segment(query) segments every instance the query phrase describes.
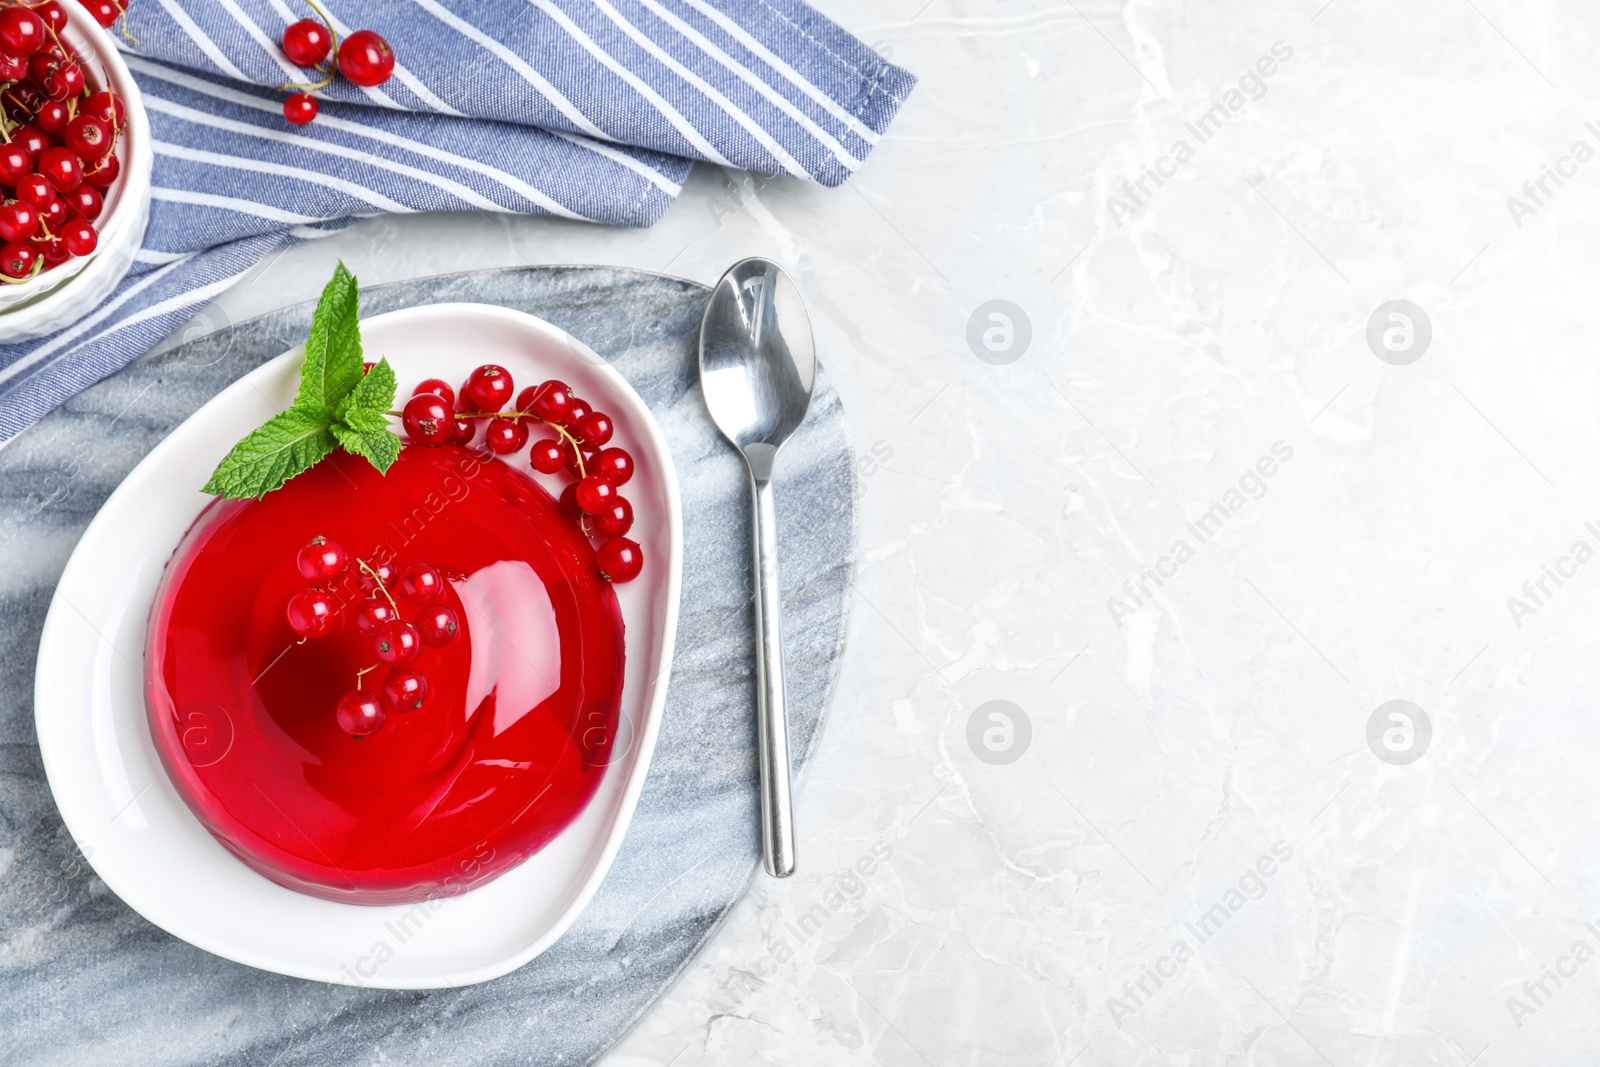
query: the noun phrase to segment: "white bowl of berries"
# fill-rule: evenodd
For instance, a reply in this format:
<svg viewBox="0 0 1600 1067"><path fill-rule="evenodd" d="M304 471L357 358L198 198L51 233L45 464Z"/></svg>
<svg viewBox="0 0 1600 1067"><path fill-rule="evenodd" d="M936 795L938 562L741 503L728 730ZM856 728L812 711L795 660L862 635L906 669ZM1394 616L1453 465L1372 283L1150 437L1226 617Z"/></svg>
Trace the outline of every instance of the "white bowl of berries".
<svg viewBox="0 0 1600 1067"><path fill-rule="evenodd" d="M6 133L0 151L0 340L22 340L59 331L93 310L129 272L148 223L153 157L147 120L138 89L107 31L75 0L45 0L41 3L0 2L0 104Z"/></svg>

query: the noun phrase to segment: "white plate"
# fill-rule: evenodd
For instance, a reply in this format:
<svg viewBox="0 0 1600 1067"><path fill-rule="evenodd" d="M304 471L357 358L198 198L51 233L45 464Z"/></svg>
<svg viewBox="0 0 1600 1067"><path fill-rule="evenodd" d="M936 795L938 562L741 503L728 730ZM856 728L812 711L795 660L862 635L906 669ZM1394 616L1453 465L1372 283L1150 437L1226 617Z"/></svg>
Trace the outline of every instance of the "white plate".
<svg viewBox="0 0 1600 1067"><path fill-rule="evenodd" d="M680 499L670 454L651 413L622 377L578 341L543 320L501 307L448 303L405 310L362 321L366 358L388 357L405 392L426 376L461 382L477 364L501 363L521 388L554 376L616 418L616 438L638 461L627 491L637 517L631 536L643 545L647 562L642 577L616 588L626 629L626 668L615 760L585 811L549 845L520 866L472 892L415 905L363 906L318 899L278 886L236 860L198 822L168 781L148 730L141 674L149 608L164 567L182 535L210 499L198 489L240 435L292 403L302 350L280 356L228 387L160 443L127 477L88 527L61 576L42 634L36 678L36 721L43 762L65 824L102 880L133 909L175 936L233 961L295 977L380 988L437 988L481 982L505 974L534 958L566 930L595 893L624 836L648 769L663 707L677 621L682 553Z"/></svg>

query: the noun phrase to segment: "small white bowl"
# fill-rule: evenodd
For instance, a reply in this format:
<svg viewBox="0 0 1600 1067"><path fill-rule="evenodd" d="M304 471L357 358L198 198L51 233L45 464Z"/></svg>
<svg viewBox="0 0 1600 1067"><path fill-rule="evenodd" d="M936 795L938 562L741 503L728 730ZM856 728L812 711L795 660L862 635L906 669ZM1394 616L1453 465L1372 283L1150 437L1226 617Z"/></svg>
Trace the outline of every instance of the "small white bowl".
<svg viewBox="0 0 1600 1067"><path fill-rule="evenodd" d="M138 87L109 36L78 3L62 3L68 22L61 35L65 44L84 57L86 82L95 89L108 88L123 100L127 116L117 150L123 168L117 179L104 193L104 208L95 223L101 237L97 249L88 257L76 257L21 284L0 285L0 341L18 341L45 336L68 326L90 312L114 290L132 267L134 255L141 246L149 217L153 156L148 119Z"/></svg>

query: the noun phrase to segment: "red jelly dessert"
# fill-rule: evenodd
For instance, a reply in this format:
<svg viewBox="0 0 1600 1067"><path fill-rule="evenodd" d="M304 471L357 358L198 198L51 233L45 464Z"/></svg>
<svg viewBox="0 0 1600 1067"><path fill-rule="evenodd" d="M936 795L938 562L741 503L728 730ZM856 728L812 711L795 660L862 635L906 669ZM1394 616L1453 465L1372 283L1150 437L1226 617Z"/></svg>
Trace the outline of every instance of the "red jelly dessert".
<svg viewBox="0 0 1600 1067"><path fill-rule="evenodd" d="M590 541L544 489L510 466L455 445L407 448L384 476L364 460L338 452L259 500L217 500L199 517L170 560L153 608L146 655L147 707L153 739L173 784L202 823L242 861L280 885L328 899L371 904L406 902L458 892L499 875L543 847L581 812L605 774L619 711L624 661L623 626L613 589L599 575Z"/></svg>

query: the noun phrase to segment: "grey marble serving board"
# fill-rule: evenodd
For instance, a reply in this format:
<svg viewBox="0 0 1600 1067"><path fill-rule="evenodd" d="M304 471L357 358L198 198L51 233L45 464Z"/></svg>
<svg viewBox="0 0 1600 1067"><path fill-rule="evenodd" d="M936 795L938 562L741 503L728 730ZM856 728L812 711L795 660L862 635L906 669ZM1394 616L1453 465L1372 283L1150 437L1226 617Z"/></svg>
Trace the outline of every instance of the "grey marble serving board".
<svg viewBox="0 0 1600 1067"><path fill-rule="evenodd" d="M571 267L476 272L374 287L363 292L364 315L433 302L476 301L526 310L566 329L611 362L644 398L666 433L682 484L685 578L676 654L659 742L636 815L613 867L591 904L560 942L527 966L496 981L448 991L390 992L325 985L258 971L208 954L147 923L100 883L63 827L47 786L34 727L33 674L39 635L56 580L87 522L129 470L175 426L242 373L304 340L312 309L305 304L231 327L139 363L87 390L0 450L0 885L0 1064L338 1065L579 1065L595 1061L664 990L716 928L753 876L758 854L753 662L745 480L740 462L709 422L695 379L695 347L707 289L692 282L622 269ZM820 376L810 416L783 455L778 486L791 725L798 769L814 750L845 638L848 588L855 555L854 471L838 398Z"/></svg>

